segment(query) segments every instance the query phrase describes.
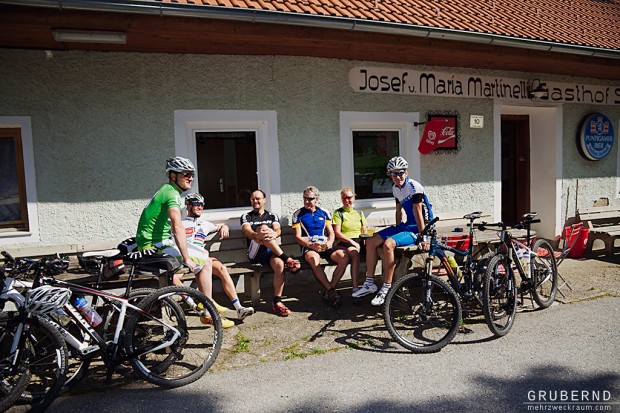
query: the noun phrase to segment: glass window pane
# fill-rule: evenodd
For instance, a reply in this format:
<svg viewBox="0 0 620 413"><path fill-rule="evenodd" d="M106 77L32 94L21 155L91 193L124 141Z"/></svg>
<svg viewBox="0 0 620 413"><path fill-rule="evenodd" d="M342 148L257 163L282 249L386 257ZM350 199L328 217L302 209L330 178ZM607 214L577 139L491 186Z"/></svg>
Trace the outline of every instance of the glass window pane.
<svg viewBox="0 0 620 413"><path fill-rule="evenodd" d="M252 131L244 131L240 132L196 132L197 169L200 193L205 197L206 207L210 209L250 206L249 199L252 191L258 188L258 183L256 149L256 133Z"/></svg>
<svg viewBox="0 0 620 413"><path fill-rule="evenodd" d="M399 154L399 131L353 131L354 180L355 184L355 190L358 199L381 198L388 198L392 197L392 183L386 173L386 167L388 160Z"/></svg>
<svg viewBox="0 0 620 413"><path fill-rule="evenodd" d="M13 137L0 137L0 223L4 223L17 221L21 221L22 217L21 218L20 198L15 149L15 142Z"/></svg>

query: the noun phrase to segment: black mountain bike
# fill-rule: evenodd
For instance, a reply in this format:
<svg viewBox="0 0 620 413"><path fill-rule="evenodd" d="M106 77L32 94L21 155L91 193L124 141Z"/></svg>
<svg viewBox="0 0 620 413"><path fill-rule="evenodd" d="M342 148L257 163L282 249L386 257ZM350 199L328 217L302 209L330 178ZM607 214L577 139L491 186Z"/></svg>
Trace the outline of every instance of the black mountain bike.
<svg viewBox="0 0 620 413"><path fill-rule="evenodd" d="M523 302L523 295L529 292L540 308L547 308L553 303L557 290L558 272L553 248L546 240L538 238L530 248L531 238L530 225L541 221L534 218L538 213L532 212L524 215L522 221L516 225L510 226L502 222L480 224L482 228L492 226L500 228L500 242L497 248L497 254L490 262L484 278L485 299L483 307L488 326L497 336L505 335L511 328L517 303L517 286L514 269L516 269L521 279L519 291ZM510 228L521 229L526 228L526 243L519 242L510 232Z"/></svg>

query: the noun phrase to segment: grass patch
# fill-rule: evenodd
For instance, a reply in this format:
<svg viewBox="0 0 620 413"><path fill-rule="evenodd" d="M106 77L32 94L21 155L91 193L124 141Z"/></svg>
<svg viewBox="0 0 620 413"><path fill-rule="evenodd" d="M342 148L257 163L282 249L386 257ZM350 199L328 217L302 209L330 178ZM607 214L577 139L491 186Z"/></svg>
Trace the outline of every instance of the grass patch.
<svg viewBox="0 0 620 413"><path fill-rule="evenodd" d="M250 344L252 341L251 339L246 337L243 334L239 333L235 335L236 343L231 349L231 353L236 354L242 352L249 352Z"/></svg>

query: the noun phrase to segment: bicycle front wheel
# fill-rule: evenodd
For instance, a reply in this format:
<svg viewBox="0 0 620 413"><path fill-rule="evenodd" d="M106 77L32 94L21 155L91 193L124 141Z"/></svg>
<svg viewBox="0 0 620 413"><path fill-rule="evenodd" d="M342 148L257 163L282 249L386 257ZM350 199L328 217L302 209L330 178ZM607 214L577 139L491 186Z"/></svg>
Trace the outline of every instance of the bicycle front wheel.
<svg viewBox="0 0 620 413"><path fill-rule="evenodd" d="M21 363L17 371L13 373L10 372L12 361L12 357L11 350L18 324L15 320L16 313L9 313L1 312L0 317L0 412L3 412L12 406L24 391L30 380L30 374L25 363Z"/></svg>
<svg viewBox="0 0 620 413"><path fill-rule="evenodd" d="M222 330L221 319L213 304L205 295L194 289L177 286L161 288L143 299L138 306L143 310L130 318L126 328L127 334L127 351L136 372L149 382L163 387L172 388L183 386L199 379L214 363L219 353L222 342ZM186 298L191 298L194 304L202 305L200 313L186 305Z"/></svg>
<svg viewBox="0 0 620 413"><path fill-rule="evenodd" d="M517 300L515 276L505 255L501 254L492 258L483 279L483 286L482 305L486 323L493 334L500 337L506 335L510 330L513 324L516 312Z"/></svg>
<svg viewBox="0 0 620 413"><path fill-rule="evenodd" d="M67 350L65 342L62 336L53 324L41 317L34 317L31 322L31 326L27 334L25 344L22 350L25 355L25 362L30 375L30 381L16 402L14 407L11 411L15 413L23 411L34 412L40 412L45 410L61 392L67 374Z"/></svg>
<svg viewBox="0 0 620 413"><path fill-rule="evenodd" d="M554 301L557 290L558 274L554 251L550 244L546 240L540 239L533 244L532 250L534 253L531 259L531 271L532 295L535 302L543 309L548 308Z"/></svg>
<svg viewBox="0 0 620 413"><path fill-rule="evenodd" d="M388 330L393 338L402 346L415 353L428 353L438 351L452 341L458 331L462 313L460 301L456 293L447 283L435 276L415 273L404 276L389 291L385 301L384 316Z"/></svg>

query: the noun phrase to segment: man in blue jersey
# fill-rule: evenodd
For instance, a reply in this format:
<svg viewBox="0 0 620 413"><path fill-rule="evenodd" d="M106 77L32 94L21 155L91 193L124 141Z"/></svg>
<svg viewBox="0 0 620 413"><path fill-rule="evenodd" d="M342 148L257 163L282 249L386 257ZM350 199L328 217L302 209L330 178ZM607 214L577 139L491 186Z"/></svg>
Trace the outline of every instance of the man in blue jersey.
<svg viewBox="0 0 620 413"><path fill-rule="evenodd" d="M310 266L314 276L325 289L324 297L331 305L336 306L340 303L341 298L336 289L338 283L342 277L349 262L349 257L344 251L333 247L335 236L331 222L331 214L317 205L319 198L319 190L313 186L309 186L303 191L304 207L294 212L292 219L292 225L297 243L302 247L302 255ZM330 282L320 264L320 258L330 259L337 264Z"/></svg>
<svg viewBox="0 0 620 413"><path fill-rule="evenodd" d="M391 159L387 165L387 171L393 183L392 189L396 204L396 225L384 229L374 234L374 236L366 241L366 253L367 271L366 280L359 290L353 293L353 297L360 297L377 292L377 287L374 283L374 272L378 259L378 248L382 246L382 263L384 284L370 303L375 306L379 306L383 304L392 281L396 265L394 255L395 248L399 246L406 246L415 244L418 233L422 231L428 222L433 219L432 209L423 186L418 182L407 176L408 162L403 158L398 156ZM403 210L407 221L403 223Z"/></svg>

